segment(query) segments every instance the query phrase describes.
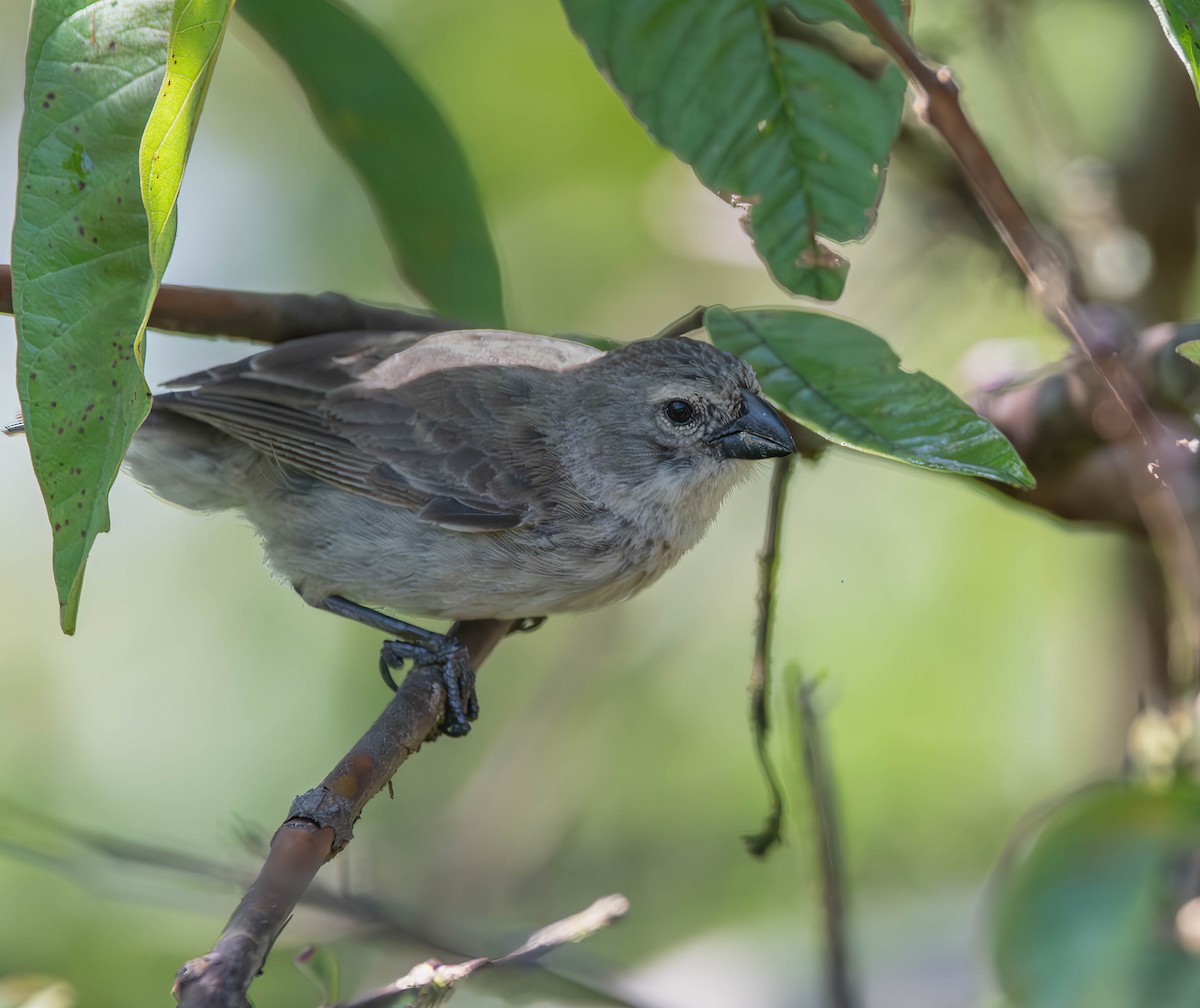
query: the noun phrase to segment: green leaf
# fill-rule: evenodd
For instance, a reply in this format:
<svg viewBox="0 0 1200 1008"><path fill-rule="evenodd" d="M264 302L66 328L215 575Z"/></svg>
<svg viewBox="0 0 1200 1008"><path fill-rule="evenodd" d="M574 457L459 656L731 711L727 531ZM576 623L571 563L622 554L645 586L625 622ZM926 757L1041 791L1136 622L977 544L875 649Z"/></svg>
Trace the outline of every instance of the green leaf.
<svg viewBox="0 0 1200 1008"><path fill-rule="evenodd" d="M373 203L400 272L437 313L472 324L498 326L504 323L500 272L475 183L463 151L434 103L364 21L333 0L238 0L237 11L280 54L304 89L315 117L328 139L357 172Z"/></svg>
<svg viewBox="0 0 1200 1008"><path fill-rule="evenodd" d="M1164 33L1186 68L1195 88L1200 96L1200 66L1197 49L1197 25L1200 20L1200 0L1148 0L1158 16Z"/></svg>
<svg viewBox="0 0 1200 1008"><path fill-rule="evenodd" d="M1200 340L1192 340L1176 346L1176 352L1181 356L1195 364L1200 364Z"/></svg>
<svg viewBox="0 0 1200 1008"><path fill-rule="evenodd" d="M158 282L148 248L148 223L138 182L138 145L162 80L172 6L169 0L125 0L121 3L39 0L33 8L27 56L25 106L20 133L18 180L12 262L14 311L18 337L18 385L33 464L54 530L53 566L64 632L73 633L86 558L97 534L109 528L107 496L129 442L149 407L149 393L141 373L144 324Z"/></svg>
<svg viewBox="0 0 1200 1008"><path fill-rule="evenodd" d="M716 345L744 359L755 369L765 392L796 420L832 441L854 449L932 469L986 478L1025 488L1035 485L1032 476L1006 438L947 388L923 373L903 371L898 357L882 339L854 324L833 316L788 309L729 309L717 305L705 311L704 325Z"/></svg>
<svg viewBox="0 0 1200 1008"><path fill-rule="evenodd" d="M150 231L150 255L157 275L160 280L172 250L175 233L175 209L187 159L212 73L233 5L233 0L175 0L166 64L167 70L141 140L139 163L143 203L147 213Z"/></svg>
<svg viewBox="0 0 1200 1008"><path fill-rule="evenodd" d="M745 222L757 251L777 281L793 293L833 300L841 294L848 265L819 239L845 243L863 238L873 224L888 154L898 132L905 85L902 75L890 64L869 72L850 64L812 23L835 18L852 27L861 25L848 6L813 0L785 5L796 18L810 20L796 38L784 37L764 0L562 0L572 28L585 43L592 57L654 139L689 163L705 186L747 211ZM898 12L899 2L886 5Z"/></svg>
<svg viewBox="0 0 1200 1008"><path fill-rule="evenodd" d="M1082 793L1058 809L997 878L989 924L998 979L1007 997L1023 1008L1177 1008L1200 1004L1200 959L1179 945L1175 916L1183 901L1195 894L1188 868L1200 846L1200 791L1190 784L1159 791L1107 783Z"/></svg>

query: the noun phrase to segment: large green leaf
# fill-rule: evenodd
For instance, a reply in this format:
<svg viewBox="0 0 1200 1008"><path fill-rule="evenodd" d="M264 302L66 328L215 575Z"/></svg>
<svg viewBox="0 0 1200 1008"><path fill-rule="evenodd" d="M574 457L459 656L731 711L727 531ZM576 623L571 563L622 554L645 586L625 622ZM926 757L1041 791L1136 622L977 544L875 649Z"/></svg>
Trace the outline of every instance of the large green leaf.
<svg viewBox="0 0 1200 1008"><path fill-rule="evenodd" d="M1200 1003L1200 957L1185 950L1177 940L1175 914L1182 902L1194 894L1194 858L1200 847L1200 791L1190 784L1159 791L1112 783L1082 793L1055 812L997 880L991 916L992 942L998 978L1008 998L1023 1008L1189 1008Z"/></svg>
<svg viewBox="0 0 1200 1008"><path fill-rule="evenodd" d="M439 314L475 324L501 326L504 320L500 273L477 190L463 151L433 102L365 22L333 0L238 0L237 11L282 56L305 91L317 123L358 174L375 207L400 272Z"/></svg>
<svg viewBox="0 0 1200 1008"><path fill-rule="evenodd" d="M874 73L843 59L835 45L822 44L815 22L836 19L853 28L861 25L849 7L826 0L797 0L789 4L750 0L562 0L573 29L587 45L593 59L654 138L692 166L703 184L746 210L746 225L757 251L779 283L792 292L833 300L843 289L847 265L819 239L846 242L862 239L873 224L888 154L898 131L905 85L902 75L890 64ZM772 11L786 10L809 26L795 37L784 37ZM885 4L900 19L898 0Z"/></svg>
<svg viewBox="0 0 1200 1008"><path fill-rule="evenodd" d="M925 374L902 370L898 357L883 340L851 322L832 316L789 309L729 309L716 305L705 312L704 325L716 345L746 360L755 369L765 392L796 420L831 440L851 448L924 467L996 480L1020 487L1033 487L1034 480L1006 437L947 388Z"/></svg>
<svg viewBox="0 0 1200 1008"><path fill-rule="evenodd" d="M54 531L54 571L63 630L73 632L86 558L97 534L109 528L107 495L132 435L149 409L149 394L142 375L142 334L157 281L148 248L149 231L138 179L138 145L162 79L172 7L170 0L124 0L120 3L40 0L33 7L26 70L25 109L20 132L18 186L12 254L13 297L18 337L18 385L32 459Z"/></svg>
<svg viewBox="0 0 1200 1008"><path fill-rule="evenodd" d="M175 209L186 163L211 76L233 5L233 0L175 0L166 64L167 70L142 138L139 161L142 196L149 222L151 259L159 280L171 255L175 232Z"/></svg>
<svg viewBox="0 0 1200 1008"><path fill-rule="evenodd" d="M1148 0L1157 14L1168 40L1185 66L1196 90L1200 95L1200 66L1198 50L1197 27L1200 22L1200 0Z"/></svg>

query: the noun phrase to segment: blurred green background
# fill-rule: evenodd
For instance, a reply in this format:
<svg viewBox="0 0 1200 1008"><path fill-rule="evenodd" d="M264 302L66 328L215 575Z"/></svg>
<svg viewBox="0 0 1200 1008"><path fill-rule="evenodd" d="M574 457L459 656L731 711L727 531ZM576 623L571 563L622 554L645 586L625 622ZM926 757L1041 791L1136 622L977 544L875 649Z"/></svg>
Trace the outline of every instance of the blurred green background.
<svg viewBox="0 0 1200 1008"><path fill-rule="evenodd" d="M482 718L468 740L430 745L367 810L351 849L326 870L328 884L381 896L430 928L480 941L521 934L616 890L634 901L629 919L578 949L581 960L614 968L644 1004L815 1005L820 990L817 877L795 747L781 713L774 741L790 791L786 845L762 864L749 859L740 836L759 827L766 805L746 723L746 688L766 474L736 492L710 536L670 576L632 602L592 615L564 618L505 644L481 673ZM896 1008L986 1003L991 987L980 937L987 874L1029 810L1118 768L1136 688L1127 673L1119 540L1057 525L966 482L838 453L798 473L787 514L776 655L825 678L820 694L843 813L857 952L873 1002ZM160 503L124 477L112 492L113 528L92 554L76 637L58 634L46 522L22 440L0 441L5 576L0 582L0 794L7 838L24 834L30 808L121 837L252 866L240 838L247 829L269 836L294 795L315 785L387 699L374 667L379 636L310 610L263 571L251 530L233 517L201 518ZM784 304L739 230L736 214L649 141L596 73L552 0L358 3L443 106L474 163L502 258L512 327L543 332L578 330L624 339L648 335L697 303ZM379 301L405 300L364 195L313 125L298 90L254 35L236 22L223 50L181 198L179 238L166 282L276 291L336 290ZM1117 161L1137 144L1167 73L1183 81L1147 4L1080 0L1029 4L1015 47L1030 63L1016 75L975 3L958 0L919 8L916 36L956 69L970 112L1032 203L1067 206L1074 170ZM875 235L851 254L849 291L835 309L887 338L906 359L963 392L984 376L1055 359L1063 350L987 240L931 197L916 167L892 170ZM39 972L69 980L86 1006L164 1003L175 968L210 947L238 896L234 887L87 860L75 879L0 848L0 975ZM256 1004L316 1003L316 995L285 958L304 942L335 943L347 993L389 980L429 953L370 941L347 922L301 910L253 991ZM26 4L0 0L0 28L12 58L0 62L0 192L14 188ZM248 352L244 344L149 335L147 358L152 382ZM0 365L0 415L16 414L11 353ZM461 1005L496 1005L501 995L480 982L458 993ZM9 200L0 201L0 226L11 228ZM523 998L553 998L536 983Z"/></svg>

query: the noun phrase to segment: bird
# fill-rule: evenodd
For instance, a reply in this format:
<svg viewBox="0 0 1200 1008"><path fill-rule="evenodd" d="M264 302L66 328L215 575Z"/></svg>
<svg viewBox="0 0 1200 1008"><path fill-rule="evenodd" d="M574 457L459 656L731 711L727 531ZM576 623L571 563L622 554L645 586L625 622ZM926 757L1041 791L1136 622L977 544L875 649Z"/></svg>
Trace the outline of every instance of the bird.
<svg viewBox="0 0 1200 1008"><path fill-rule="evenodd" d="M580 341L499 330L462 329L438 333L356 332L307 336L167 383L132 443L126 462L132 475L159 497L197 511L239 510L258 531L268 567L311 605L356 620L398 638L384 643L379 662L386 678L405 661L434 660L446 668L447 701L442 733L464 735L477 712L469 660L455 642L390 614L454 620L537 620L552 614L595 609L629 597L654 582L703 536L730 490L753 469L746 463L793 453L794 441L746 362L709 344L682 336L634 341L603 352Z"/></svg>

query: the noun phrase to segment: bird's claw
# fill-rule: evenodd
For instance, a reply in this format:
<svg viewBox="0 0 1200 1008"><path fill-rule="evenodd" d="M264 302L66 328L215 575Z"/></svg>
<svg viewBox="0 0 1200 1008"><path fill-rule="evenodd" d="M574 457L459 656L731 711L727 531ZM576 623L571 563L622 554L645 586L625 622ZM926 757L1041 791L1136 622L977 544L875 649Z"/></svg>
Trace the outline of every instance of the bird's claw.
<svg viewBox="0 0 1200 1008"><path fill-rule="evenodd" d="M382 645L379 659L381 676L394 692L398 688L392 674L392 669L399 669L411 662L411 671L419 667L437 667L446 693L444 714L439 733L453 737L461 737L470 731L470 722L478 718L479 709L475 688L475 674L465 647L456 640L446 638L440 647L432 647L407 641L387 640Z"/></svg>

